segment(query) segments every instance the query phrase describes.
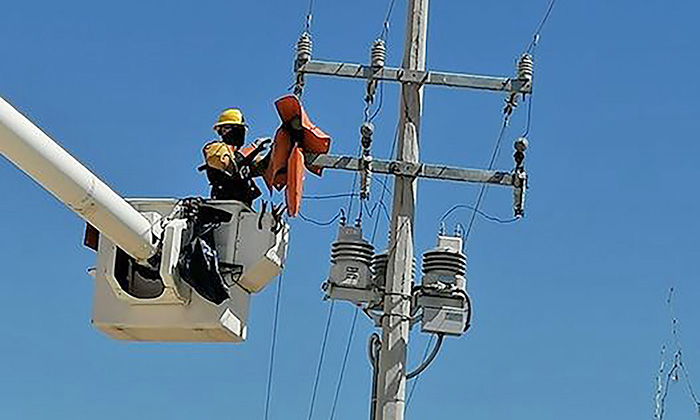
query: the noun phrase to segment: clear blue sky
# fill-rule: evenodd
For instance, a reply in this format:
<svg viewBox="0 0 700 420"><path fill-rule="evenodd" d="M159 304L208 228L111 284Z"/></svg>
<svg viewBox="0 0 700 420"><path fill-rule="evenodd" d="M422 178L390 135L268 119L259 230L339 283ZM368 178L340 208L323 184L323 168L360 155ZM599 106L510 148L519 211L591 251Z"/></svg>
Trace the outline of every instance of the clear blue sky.
<svg viewBox="0 0 700 420"><path fill-rule="evenodd" d="M479 218L468 243L469 289L475 308L472 331L460 339L448 339L438 359L422 377L406 414L409 419L447 418L541 420L650 419L660 346L670 335L664 297L674 283L686 365L700 390L700 326L697 211L700 199L696 191L700 86L697 82L700 5L695 2L558 1L537 51L535 91L527 165L531 178L526 219L514 225L498 225ZM228 106L242 107L251 126L250 138L272 134L278 122L272 103L292 84L293 47L302 27L308 1L208 2L5 1L0 28L0 93L121 194L133 197L178 197L208 194L204 178L197 172L202 144L212 138L211 125L218 111ZM252 300L249 341L239 346L126 343L110 340L90 326L93 254L81 246L83 222L3 158L0 162L0 211L1 249L0 419L263 418L275 292L273 285ZM287 270L284 276L271 410L271 419L306 418L327 309L320 289L336 227L321 228L294 219ZM510 75L548 1L435 1L431 4L427 67L443 71ZM488 162L501 119L502 96L495 94L427 87L421 140L422 161L483 168ZM379 32L389 1L316 2L312 27L315 58L365 63L369 46ZM333 153L356 152L365 85L354 81L311 78L303 101L316 123L333 136ZM418 254L434 246L439 217L452 205L473 203L479 187L424 181L419 184L415 234ZM356 329L335 419L367 418L370 379L365 347L373 326L362 317ZM328 418L353 310L347 303L336 307L314 418ZM375 137L375 156L387 157L396 124L397 89L387 85ZM397 0L391 23L388 64L398 67L402 54L405 3ZM307 178L307 194L347 192L353 176L329 172L321 179ZM667 420L692 418L696 409L679 383L670 389ZM492 187L485 198L484 211L509 218L511 191ZM525 108L519 108L514 117L496 167L511 169L511 141L523 131ZM303 213L320 221L332 218L344 201L304 202ZM421 358L428 338L414 331L410 348L411 367ZM377 249L385 246L386 220L380 219ZM469 220L464 210L449 220L449 228Z"/></svg>

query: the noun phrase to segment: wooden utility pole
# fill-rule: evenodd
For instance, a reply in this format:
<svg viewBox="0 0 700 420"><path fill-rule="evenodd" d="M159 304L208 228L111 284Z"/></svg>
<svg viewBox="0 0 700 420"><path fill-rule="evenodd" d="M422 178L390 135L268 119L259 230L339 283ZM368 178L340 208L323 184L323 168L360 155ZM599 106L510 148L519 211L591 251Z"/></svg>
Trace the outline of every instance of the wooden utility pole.
<svg viewBox="0 0 700 420"><path fill-rule="evenodd" d="M394 181L389 260L386 279L386 293L384 299L384 315L382 319L382 345L379 355L378 390L378 405L377 410L378 420L400 420L404 419L406 372L406 353L409 339L414 247L414 216L416 200L417 178L412 176L395 176ZM406 162L417 163L419 159L419 148L420 124L422 109L423 85L415 82L402 82L399 103L399 139L396 160ZM408 0L403 62L401 67L408 71L414 70L425 71L426 42L429 0Z"/></svg>

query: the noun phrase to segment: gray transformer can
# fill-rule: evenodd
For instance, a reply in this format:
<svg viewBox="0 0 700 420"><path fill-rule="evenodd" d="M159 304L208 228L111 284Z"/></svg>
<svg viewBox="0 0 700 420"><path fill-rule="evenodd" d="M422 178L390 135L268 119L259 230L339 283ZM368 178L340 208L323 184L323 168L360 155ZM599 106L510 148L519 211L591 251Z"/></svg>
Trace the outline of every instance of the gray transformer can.
<svg viewBox="0 0 700 420"><path fill-rule="evenodd" d="M438 247L423 254L423 275L421 287L417 303L423 310L421 328L423 332L453 335L462 335L468 327L471 309L466 291L466 257L462 252L462 238L458 236L442 236L438 236Z"/></svg>
<svg viewBox="0 0 700 420"><path fill-rule="evenodd" d="M371 268L372 260L374 256L374 247L362 238L362 231L360 227L340 226L337 238L331 248L331 267L328 279L323 286L326 293L326 298L351 301L356 304L368 303L378 299L378 291L373 281L374 276Z"/></svg>

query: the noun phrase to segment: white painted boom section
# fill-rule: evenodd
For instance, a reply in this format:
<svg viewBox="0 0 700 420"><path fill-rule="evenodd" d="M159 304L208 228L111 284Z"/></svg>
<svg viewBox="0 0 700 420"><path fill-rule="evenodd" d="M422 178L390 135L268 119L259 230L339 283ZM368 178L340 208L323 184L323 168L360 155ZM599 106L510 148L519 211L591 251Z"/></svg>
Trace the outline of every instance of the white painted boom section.
<svg viewBox="0 0 700 420"><path fill-rule="evenodd" d="M154 248L151 242L151 225L148 220L67 152L7 102L0 97L0 153L13 163L81 217L92 225L131 256L140 261L146 260L152 253Z"/></svg>

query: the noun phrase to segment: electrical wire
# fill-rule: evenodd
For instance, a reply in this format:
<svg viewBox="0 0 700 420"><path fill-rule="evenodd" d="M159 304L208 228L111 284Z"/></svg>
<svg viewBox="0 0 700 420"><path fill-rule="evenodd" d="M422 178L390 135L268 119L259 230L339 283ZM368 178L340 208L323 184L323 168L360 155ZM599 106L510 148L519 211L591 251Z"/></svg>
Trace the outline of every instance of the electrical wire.
<svg viewBox="0 0 700 420"><path fill-rule="evenodd" d="M502 140L509 122L509 114L504 114L503 123L499 132L491 157L488 167L488 171L492 169L499 153ZM488 188L488 184L482 184L474 208L473 212L468 225L464 240L466 244L474 223L476 215L480 212L479 208L483 199L485 193Z"/></svg>
<svg viewBox="0 0 700 420"><path fill-rule="evenodd" d="M553 8L556 0L550 0L549 5L545 12L544 16L537 27L534 33L531 41L526 49L526 52L529 53L534 49L539 40L540 34L545 24L549 18Z"/></svg>
<svg viewBox="0 0 700 420"><path fill-rule="evenodd" d="M388 190L386 182L388 175L384 175L383 179L379 180L382 185L382 191L378 202L382 202L386 211L386 206L384 203L384 198L385 194ZM397 124L395 131L391 149L389 155L389 159L392 159L397 145L399 132L398 131L398 126ZM371 237L371 241L373 244L377 231L379 218L377 214L375 220ZM392 222L387 210L387 217L389 220L389 224Z"/></svg>
<svg viewBox="0 0 700 420"><path fill-rule="evenodd" d="M383 22L382 29L379 36L382 40L386 40L386 38L388 35L390 18L393 11L395 0L391 0L386 16Z"/></svg>
<svg viewBox="0 0 700 420"><path fill-rule="evenodd" d="M386 204L381 201L377 201L370 209L368 204L365 203L364 205L369 218L373 218L377 213L380 209L389 223L390 218ZM371 242L373 242L374 234L375 232L373 231L372 239Z"/></svg>
<svg viewBox="0 0 700 420"><path fill-rule="evenodd" d="M346 212L348 220L350 220L352 216L351 212L352 210L353 202L352 197L360 194L356 193L356 188L358 173L357 171L354 171L353 179L351 189L351 193L349 193L354 195L350 196L348 200L348 203L346 207ZM358 148L357 154L358 156L362 148Z"/></svg>
<svg viewBox="0 0 700 420"><path fill-rule="evenodd" d="M527 108L526 127L522 137L527 137L530 131L531 122L532 104L532 95L529 95L527 100L528 102Z"/></svg>
<svg viewBox="0 0 700 420"><path fill-rule="evenodd" d="M314 0L310 0L309 3L308 11L306 16L305 27L305 32L310 32L311 26L311 20L312 22Z"/></svg>
<svg viewBox="0 0 700 420"><path fill-rule="evenodd" d="M300 218L305 221L318 226L323 227L329 226L342 217L344 213L343 214L342 208L331 220L324 222L317 221L313 219L309 218L305 216L300 212L299 215Z"/></svg>
<svg viewBox="0 0 700 420"><path fill-rule="evenodd" d="M381 80L378 82L379 86L379 101L378 105L373 114L369 117L368 122L372 122L379 113L381 109L383 104L384 90L384 84Z"/></svg>
<svg viewBox="0 0 700 420"><path fill-rule="evenodd" d="M355 196L359 196L359 194L357 193L340 193L336 194L322 195L303 196L302 198L305 200L316 200L335 199L351 197Z"/></svg>
<svg viewBox="0 0 700 420"><path fill-rule="evenodd" d="M279 276L277 288L273 326L272 338L270 355L268 376L267 381L266 398L264 416L265 420L269 420L269 412L271 397L271 393L273 382L274 363L277 334L278 318L280 305L283 275L284 271L281 272Z"/></svg>
<svg viewBox="0 0 700 420"><path fill-rule="evenodd" d="M444 334L438 332L438 341L428 357L424 357L423 361L415 370L411 372L406 375L406 380L416 378L427 368L437 355L442 345L444 337Z"/></svg>
<svg viewBox="0 0 700 420"><path fill-rule="evenodd" d="M655 410L654 419L659 420L663 420L665 413L665 405L669 390L670 383L680 381L679 372L683 374L683 377L688 393L696 407L696 413L700 418L700 401L697 396L693 387L689 372L682 360L682 347L678 330L678 320L675 315L673 309L673 299L674 287L670 287L668 296L666 302L671 323L671 334L675 351L673 355L673 362L669 370L665 373L665 368L664 355L667 348L666 344L662 345L660 367L657 376L657 389L655 397Z"/></svg>
<svg viewBox="0 0 700 420"><path fill-rule="evenodd" d="M355 311L353 316L347 343L336 388L331 411L330 416L330 420L333 420L335 415L338 400L343 380L349 354L350 350L355 329L355 327L359 311L359 308L355 308Z"/></svg>
<svg viewBox="0 0 700 420"><path fill-rule="evenodd" d="M312 394L308 416L308 420L312 420L313 412L316 398L318 383L319 385L321 371L325 353L327 341L329 333L335 300L331 300L331 301L321 345L321 349L313 386Z"/></svg>
<svg viewBox="0 0 700 420"><path fill-rule="evenodd" d="M515 222L521 219L516 217L508 219L502 219L488 214L480 210L473 206L465 204L459 204L453 206L446 212L443 215L440 219L440 222L443 222L450 214L459 209L465 208L471 210L476 213L488 220L494 222L502 224L507 224Z"/></svg>
<svg viewBox="0 0 700 420"><path fill-rule="evenodd" d="M412 386L408 396L406 400L406 407L407 409L411 401L416 388L418 384L420 378L418 377L417 377L412 384ZM426 346L422 360L424 361L427 359L430 348L435 336L433 335L432 334Z"/></svg>

